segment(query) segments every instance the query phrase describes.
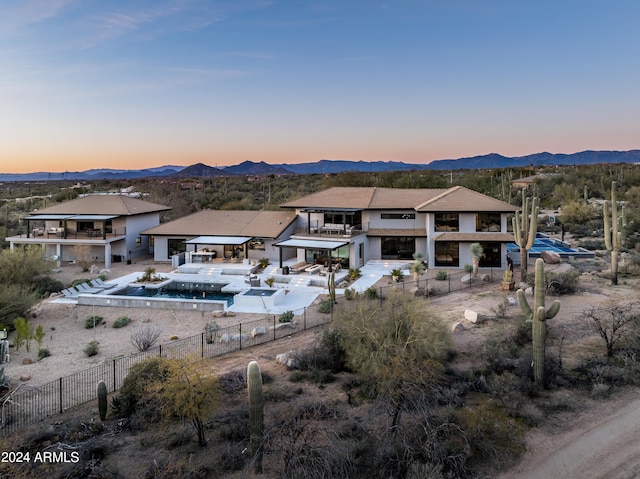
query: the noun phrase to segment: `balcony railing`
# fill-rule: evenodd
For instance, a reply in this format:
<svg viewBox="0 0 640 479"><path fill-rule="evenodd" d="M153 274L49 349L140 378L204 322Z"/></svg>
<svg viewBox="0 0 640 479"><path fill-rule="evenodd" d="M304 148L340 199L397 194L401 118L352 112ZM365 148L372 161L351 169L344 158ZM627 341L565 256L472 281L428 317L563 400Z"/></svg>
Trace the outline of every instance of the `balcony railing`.
<svg viewBox="0 0 640 479"><path fill-rule="evenodd" d="M325 224L321 226L313 226L310 228L298 228L294 230L293 235L302 235L318 237L334 237L338 236L349 237L356 236L366 233L366 225L355 225L355 226L336 224Z"/></svg>
<svg viewBox="0 0 640 479"><path fill-rule="evenodd" d="M41 228L35 228L28 233L20 233L14 236L20 238L28 238L46 241L47 240L58 240L62 239L71 240L83 239L96 240L102 240L108 238L113 238L126 235L126 227L122 227L120 228L115 228L105 233L100 229L96 229L81 231L74 230L61 228L51 228L47 229Z"/></svg>

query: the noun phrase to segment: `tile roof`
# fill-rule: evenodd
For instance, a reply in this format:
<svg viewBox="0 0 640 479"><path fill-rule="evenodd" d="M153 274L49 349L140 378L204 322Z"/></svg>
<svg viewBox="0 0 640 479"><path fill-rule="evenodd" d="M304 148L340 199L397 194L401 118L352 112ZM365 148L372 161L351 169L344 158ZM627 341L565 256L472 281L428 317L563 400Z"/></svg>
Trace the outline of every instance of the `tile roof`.
<svg viewBox="0 0 640 479"><path fill-rule="evenodd" d="M79 215L83 214L100 215L111 215L126 216L170 210L172 207L153 203L124 195L88 195L79 198L38 210L37 215L54 214L58 214Z"/></svg>
<svg viewBox="0 0 640 479"><path fill-rule="evenodd" d="M519 210L518 207L461 186L457 186L449 189L417 206L415 209L421 212L514 212Z"/></svg>
<svg viewBox="0 0 640 479"><path fill-rule="evenodd" d="M156 235L207 236L237 236L278 238L297 217L292 211L223 210L202 210L188 216L168 222L144 231L143 234Z"/></svg>
<svg viewBox="0 0 640 479"><path fill-rule="evenodd" d="M413 209L424 212L442 212L463 211L474 212L481 211L504 212L518 211L517 207L461 186L457 186L447 189L411 189L364 187L336 187L321 191L286 203L280 206L287 208L352 209L364 210L369 209Z"/></svg>

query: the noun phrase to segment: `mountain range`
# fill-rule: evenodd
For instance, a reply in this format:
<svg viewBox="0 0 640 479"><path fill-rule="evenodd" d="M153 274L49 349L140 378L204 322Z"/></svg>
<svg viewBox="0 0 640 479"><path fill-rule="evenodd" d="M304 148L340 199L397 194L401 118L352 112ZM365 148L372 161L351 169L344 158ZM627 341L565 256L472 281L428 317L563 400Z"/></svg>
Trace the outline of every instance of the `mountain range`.
<svg viewBox="0 0 640 479"><path fill-rule="evenodd" d="M603 163L640 163L640 150L618 151L586 151L570 154L555 154L544 152L518 157L507 157L494 153L466 158L437 160L424 164L413 164L396 161L378 161L322 160L315 162L292 164L270 164L263 162L245 161L237 165L216 168L200 163L186 167L172 165L136 170L114 169L94 169L78 172L40 172L20 174L0 173L0 182L21 181L73 180L82 181L89 181L101 179L128 179L158 177L172 177L176 178L247 175L253 176L319 173L324 174L347 172L371 172L425 170L445 170L507 168L553 165L581 165Z"/></svg>

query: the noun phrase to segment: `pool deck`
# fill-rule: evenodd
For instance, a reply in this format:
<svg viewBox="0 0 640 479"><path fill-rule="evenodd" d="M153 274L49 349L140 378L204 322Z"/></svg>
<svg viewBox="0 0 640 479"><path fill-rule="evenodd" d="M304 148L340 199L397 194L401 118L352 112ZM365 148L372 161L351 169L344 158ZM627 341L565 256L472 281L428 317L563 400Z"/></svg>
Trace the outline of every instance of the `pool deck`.
<svg viewBox="0 0 640 479"><path fill-rule="evenodd" d="M281 314L289 310L299 314L316 300L319 295L329 293L326 284L326 277L308 274L300 274L284 275L278 274L278 266L270 265L263 271L255 274L260 281L260 287L266 287L265 280L271 277L277 278L273 286L277 289L285 289L288 293L274 305L257 302L253 305L231 305L226 310L239 313L256 313ZM220 269L220 265L192 264L177 270L166 273L159 273L158 276L170 280L200 283L224 283L224 291L240 292L252 288L245 280L248 265L238 264L224 264L224 270ZM362 292L379 281L384 275L389 275L391 269L402 268L408 276L409 261L379 260L369 262L360 268L362 276L349 286L359 292ZM137 272L108 280L116 285L99 293L82 294L81 304L92 303L92 298L103 301L118 290L135 283L144 273ZM78 300L61 296L53 301L78 305ZM343 270L341 275L336 278L337 282L349 272ZM202 303L202 300L181 300L190 304L194 302ZM344 294L344 289L336 288L336 294ZM289 260L284 266L294 264L296 260Z"/></svg>

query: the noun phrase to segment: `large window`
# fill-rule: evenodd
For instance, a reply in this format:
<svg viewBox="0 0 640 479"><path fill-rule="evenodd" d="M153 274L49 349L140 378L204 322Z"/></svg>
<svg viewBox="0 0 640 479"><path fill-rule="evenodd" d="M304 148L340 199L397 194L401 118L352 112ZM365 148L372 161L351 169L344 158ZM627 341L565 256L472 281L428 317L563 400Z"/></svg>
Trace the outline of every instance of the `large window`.
<svg viewBox="0 0 640 479"><path fill-rule="evenodd" d="M442 232L459 231L459 215L456 213L435 213L435 232Z"/></svg>
<svg viewBox="0 0 640 479"><path fill-rule="evenodd" d="M480 259L479 266L482 267L492 267L501 268L501 244L497 242L481 242L480 244L483 249L483 253Z"/></svg>
<svg viewBox="0 0 640 479"><path fill-rule="evenodd" d="M415 219L415 213L381 213L381 219Z"/></svg>
<svg viewBox="0 0 640 479"><path fill-rule="evenodd" d="M186 252L186 244L184 243L185 239L168 239L168 256L169 260L173 255L175 255Z"/></svg>
<svg viewBox="0 0 640 479"><path fill-rule="evenodd" d="M440 266L459 267L459 243L455 242L435 242L435 266Z"/></svg>
<svg viewBox="0 0 640 479"><path fill-rule="evenodd" d="M347 213L338 212L324 213L324 224L337 224L341 225L344 224L351 226L361 226L362 220L360 210L355 212L345 212Z"/></svg>
<svg viewBox="0 0 640 479"><path fill-rule="evenodd" d="M381 237L381 259L412 259L413 255L415 252L415 237Z"/></svg>
<svg viewBox="0 0 640 479"><path fill-rule="evenodd" d="M501 232L501 217L500 213L476 213L476 231L481 232Z"/></svg>

